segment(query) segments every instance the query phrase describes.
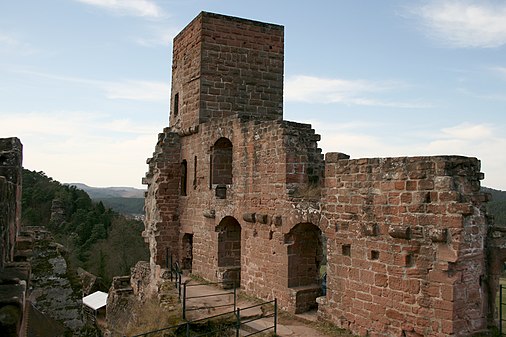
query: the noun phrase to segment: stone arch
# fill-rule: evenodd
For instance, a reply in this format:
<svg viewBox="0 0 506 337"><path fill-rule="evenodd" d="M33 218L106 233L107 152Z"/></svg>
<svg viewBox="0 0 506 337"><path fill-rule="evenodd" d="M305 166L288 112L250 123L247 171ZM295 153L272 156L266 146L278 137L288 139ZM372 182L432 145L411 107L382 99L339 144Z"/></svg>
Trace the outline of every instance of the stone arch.
<svg viewBox="0 0 506 337"><path fill-rule="evenodd" d="M222 185L232 184L232 170L233 148L232 142L227 138L221 136L214 144L212 148L212 159L211 178L212 184L224 184Z"/></svg>
<svg viewBox="0 0 506 337"><path fill-rule="evenodd" d="M217 257L218 275L219 281L230 282L229 286L232 285L238 286L240 283L241 261L241 227L238 221L234 217L226 216L220 222L218 226L216 226L216 231L218 234L218 242Z"/></svg>
<svg viewBox="0 0 506 337"><path fill-rule="evenodd" d="M319 227L311 223L299 223L292 228L284 237L284 244L286 245L288 261L287 269L287 285L290 289L295 299L295 312L299 313L307 311L317 307L316 298L322 294L322 290L320 269L325 259L325 247L323 234Z"/></svg>

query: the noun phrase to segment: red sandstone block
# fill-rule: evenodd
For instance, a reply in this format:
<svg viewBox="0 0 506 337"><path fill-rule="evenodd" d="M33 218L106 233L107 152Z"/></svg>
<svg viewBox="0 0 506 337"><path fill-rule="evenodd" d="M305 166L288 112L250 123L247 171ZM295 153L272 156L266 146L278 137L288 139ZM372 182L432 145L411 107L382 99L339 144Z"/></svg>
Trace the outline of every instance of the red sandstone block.
<svg viewBox="0 0 506 337"><path fill-rule="evenodd" d="M410 180L406 181L406 190L409 191L416 191L418 188L418 181L416 180Z"/></svg>
<svg viewBox="0 0 506 337"><path fill-rule="evenodd" d="M388 285L390 289L395 290L402 291L404 290L403 281L400 277L389 276L388 279Z"/></svg>
<svg viewBox="0 0 506 337"><path fill-rule="evenodd" d="M368 302L372 302L372 295L365 293L361 292L357 292L356 294L356 298L360 299L362 301ZM368 303L362 307L367 308L368 308L369 303Z"/></svg>
<svg viewBox="0 0 506 337"><path fill-rule="evenodd" d="M379 195L375 195L373 198L373 204L376 205L380 205L387 204L387 196L383 194Z"/></svg>
<svg viewBox="0 0 506 337"><path fill-rule="evenodd" d="M384 287L388 286L388 276L384 274L376 273L374 277L374 284L379 287Z"/></svg>
<svg viewBox="0 0 506 337"><path fill-rule="evenodd" d="M474 213L474 209L472 204L470 203L457 203L453 204L448 205L448 212L453 213L455 213L465 215L471 215Z"/></svg>
<svg viewBox="0 0 506 337"><path fill-rule="evenodd" d="M387 192L385 191L390 191L395 189L395 183L392 181L381 181L380 184L380 188L381 190Z"/></svg>
<svg viewBox="0 0 506 337"><path fill-rule="evenodd" d="M440 309L434 308L434 317L436 317L442 320L453 320L455 315L453 311Z"/></svg>
<svg viewBox="0 0 506 337"><path fill-rule="evenodd" d="M427 179L423 179L418 181L418 188L421 190L433 190L434 188L434 181L432 180Z"/></svg>
<svg viewBox="0 0 506 337"><path fill-rule="evenodd" d="M375 284L375 273L371 271L365 270L360 270L360 281L367 284Z"/></svg>
<svg viewBox="0 0 506 337"><path fill-rule="evenodd" d="M459 214L460 215L443 215L442 218L442 224L444 228L462 228L463 226L463 216Z"/></svg>
<svg viewBox="0 0 506 337"><path fill-rule="evenodd" d="M403 313L399 312L396 310L391 309L387 309L386 312L386 316L389 318L400 321L404 321L405 317L405 316Z"/></svg>
<svg viewBox="0 0 506 337"><path fill-rule="evenodd" d="M400 180L402 181L395 181L394 184L394 188L397 190L405 190L406 188L406 181Z"/></svg>

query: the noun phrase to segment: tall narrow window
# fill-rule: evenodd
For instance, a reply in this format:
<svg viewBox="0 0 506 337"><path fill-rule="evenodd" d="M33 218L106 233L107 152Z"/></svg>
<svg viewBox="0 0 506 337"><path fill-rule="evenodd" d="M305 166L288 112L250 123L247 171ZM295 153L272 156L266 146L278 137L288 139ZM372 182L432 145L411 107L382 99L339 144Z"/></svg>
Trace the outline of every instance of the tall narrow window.
<svg viewBox="0 0 506 337"><path fill-rule="evenodd" d="M233 149L232 144L229 139L222 137L216 141L213 147L212 154L212 184L232 184L232 169Z"/></svg>
<svg viewBox="0 0 506 337"><path fill-rule="evenodd" d="M194 156L194 164L193 181L193 188L196 189L197 185L197 156Z"/></svg>
<svg viewBox="0 0 506 337"><path fill-rule="evenodd" d="M181 164L181 194L182 196L186 196L187 194L187 161L185 160L183 160Z"/></svg>
<svg viewBox="0 0 506 337"><path fill-rule="evenodd" d="M174 97L174 101L173 108L174 116L177 116L179 112L179 93L176 93Z"/></svg>

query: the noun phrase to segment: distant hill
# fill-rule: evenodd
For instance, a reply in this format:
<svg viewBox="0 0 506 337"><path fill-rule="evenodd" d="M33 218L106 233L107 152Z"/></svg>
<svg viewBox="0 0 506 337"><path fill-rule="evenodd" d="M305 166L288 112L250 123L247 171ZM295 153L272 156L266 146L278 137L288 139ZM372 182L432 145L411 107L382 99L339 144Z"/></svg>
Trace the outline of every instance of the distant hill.
<svg viewBox="0 0 506 337"><path fill-rule="evenodd" d="M130 215L142 215L144 212L144 198L139 198L117 197L112 197L110 198L92 198L92 200L97 202L100 201L104 204L104 206L108 207L121 214Z"/></svg>
<svg viewBox="0 0 506 337"><path fill-rule="evenodd" d="M506 226L506 191L497 190L490 188L486 187L482 187L483 191L491 194L492 198L490 202L487 203L487 209L489 213L494 216L494 221L496 225Z"/></svg>
<svg viewBox="0 0 506 337"><path fill-rule="evenodd" d="M67 185L73 186L86 192L94 202L101 201L105 206L110 208L119 213L127 215L139 215L143 214L144 200L144 194L145 190L129 187L107 187L105 188L93 187L80 183L71 183Z"/></svg>
<svg viewBox="0 0 506 337"><path fill-rule="evenodd" d="M492 201L506 201L506 191L497 190L492 188L485 187L481 187L483 191L491 194L492 196Z"/></svg>
<svg viewBox="0 0 506 337"><path fill-rule="evenodd" d="M85 184L79 183L70 183L66 185L74 186L85 191L92 199L113 198L144 198L144 194L145 190L129 187L107 187L103 188L99 187L92 187Z"/></svg>
<svg viewBox="0 0 506 337"><path fill-rule="evenodd" d="M140 260L145 260L149 258L149 252L141 234L144 228L143 223L133 218L124 216L104 206L104 202L93 199L82 189L70 184L62 184L41 172L32 171L23 169L22 222L24 226L45 226L52 232L57 241L67 247L69 265L82 268L102 278L105 284L110 284L114 276L125 275L129 273L132 266ZM130 191L136 189L124 188L116 189Z"/></svg>

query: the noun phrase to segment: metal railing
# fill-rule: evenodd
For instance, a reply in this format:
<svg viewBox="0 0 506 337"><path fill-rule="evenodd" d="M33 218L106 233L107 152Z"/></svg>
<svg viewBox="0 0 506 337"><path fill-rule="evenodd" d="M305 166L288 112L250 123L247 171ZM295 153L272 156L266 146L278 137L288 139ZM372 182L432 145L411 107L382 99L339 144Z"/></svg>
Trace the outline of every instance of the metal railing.
<svg viewBox="0 0 506 337"><path fill-rule="evenodd" d="M223 281L221 282L206 282L202 283L188 284L187 282L183 283L182 313L183 319L186 319L186 313L189 311L193 311L205 309L211 309L223 307L233 306L233 310L236 311L237 297L237 293L234 281ZM219 305L211 306L189 307L187 303L189 299L203 298L220 296L224 296L227 295L233 295L233 302ZM215 285L219 285L222 284L233 284L233 290L231 291L226 290L210 294L194 296L188 296L188 288L191 287L202 286Z"/></svg>
<svg viewBox="0 0 506 337"><path fill-rule="evenodd" d="M170 278L171 282L173 282L175 286L178 291L178 297L181 302L182 288L182 270L178 262L176 261L174 262L173 256L171 253L169 256L169 250L170 249L166 248L166 269L170 271Z"/></svg>
<svg viewBox="0 0 506 337"><path fill-rule="evenodd" d="M193 337L216 336L220 333L227 331L231 332L235 332L235 336L239 337L241 332L243 337L253 336L267 331L271 329L276 337L277 333L278 309L277 303L277 299L273 300L246 307L241 309L237 308L233 311L228 312L196 320L190 321L180 324L155 330L132 336L130 337L148 337L157 333L164 332L170 332L174 333L174 336L185 337ZM272 304L273 306L273 313L266 315L261 315L258 317L243 319L241 317L241 312L253 308L265 306ZM249 332L249 333L243 329L243 326L254 321L273 317L273 322L271 326L267 326L260 330ZM210 324L205 332L195 330L199 330L197 327L205 322L219 321L220 318L224 320L219 323L214 324L218 326L212 329Z"/></svg>
<svg viewBox="0 0 506 337"><path fill-rule="evenodd" d="M503 322L506 322L506 319L504 318L503 317L503 307L506 306L506 304L503 300L503 288L505 288L505 286L501 284L500 283L499 290L499 332L501 336L506 336L506 333L503 328Z"/></svg>
<svg viewBox="0 0 506 337"><path fill-rule="evenodd" d="M237 308L236 314L238 325L236 329L236 337L239 337L239 332L242 325L262 319L273 317L273 326L268 326L260 330L255 331L250 333L246 335L241 335L244 337L252 336L272 329L275 337L277 334L277 322L278 318L277 314L278 310L277 303L277 299L267 302L262 303L243 308ZM259 317L251 318L244 321L241 320L241 315L239 314L243 311L257 307L261 307L268 304L273 304L274 308L273 313L266 315L262 315Z"/></svg>

